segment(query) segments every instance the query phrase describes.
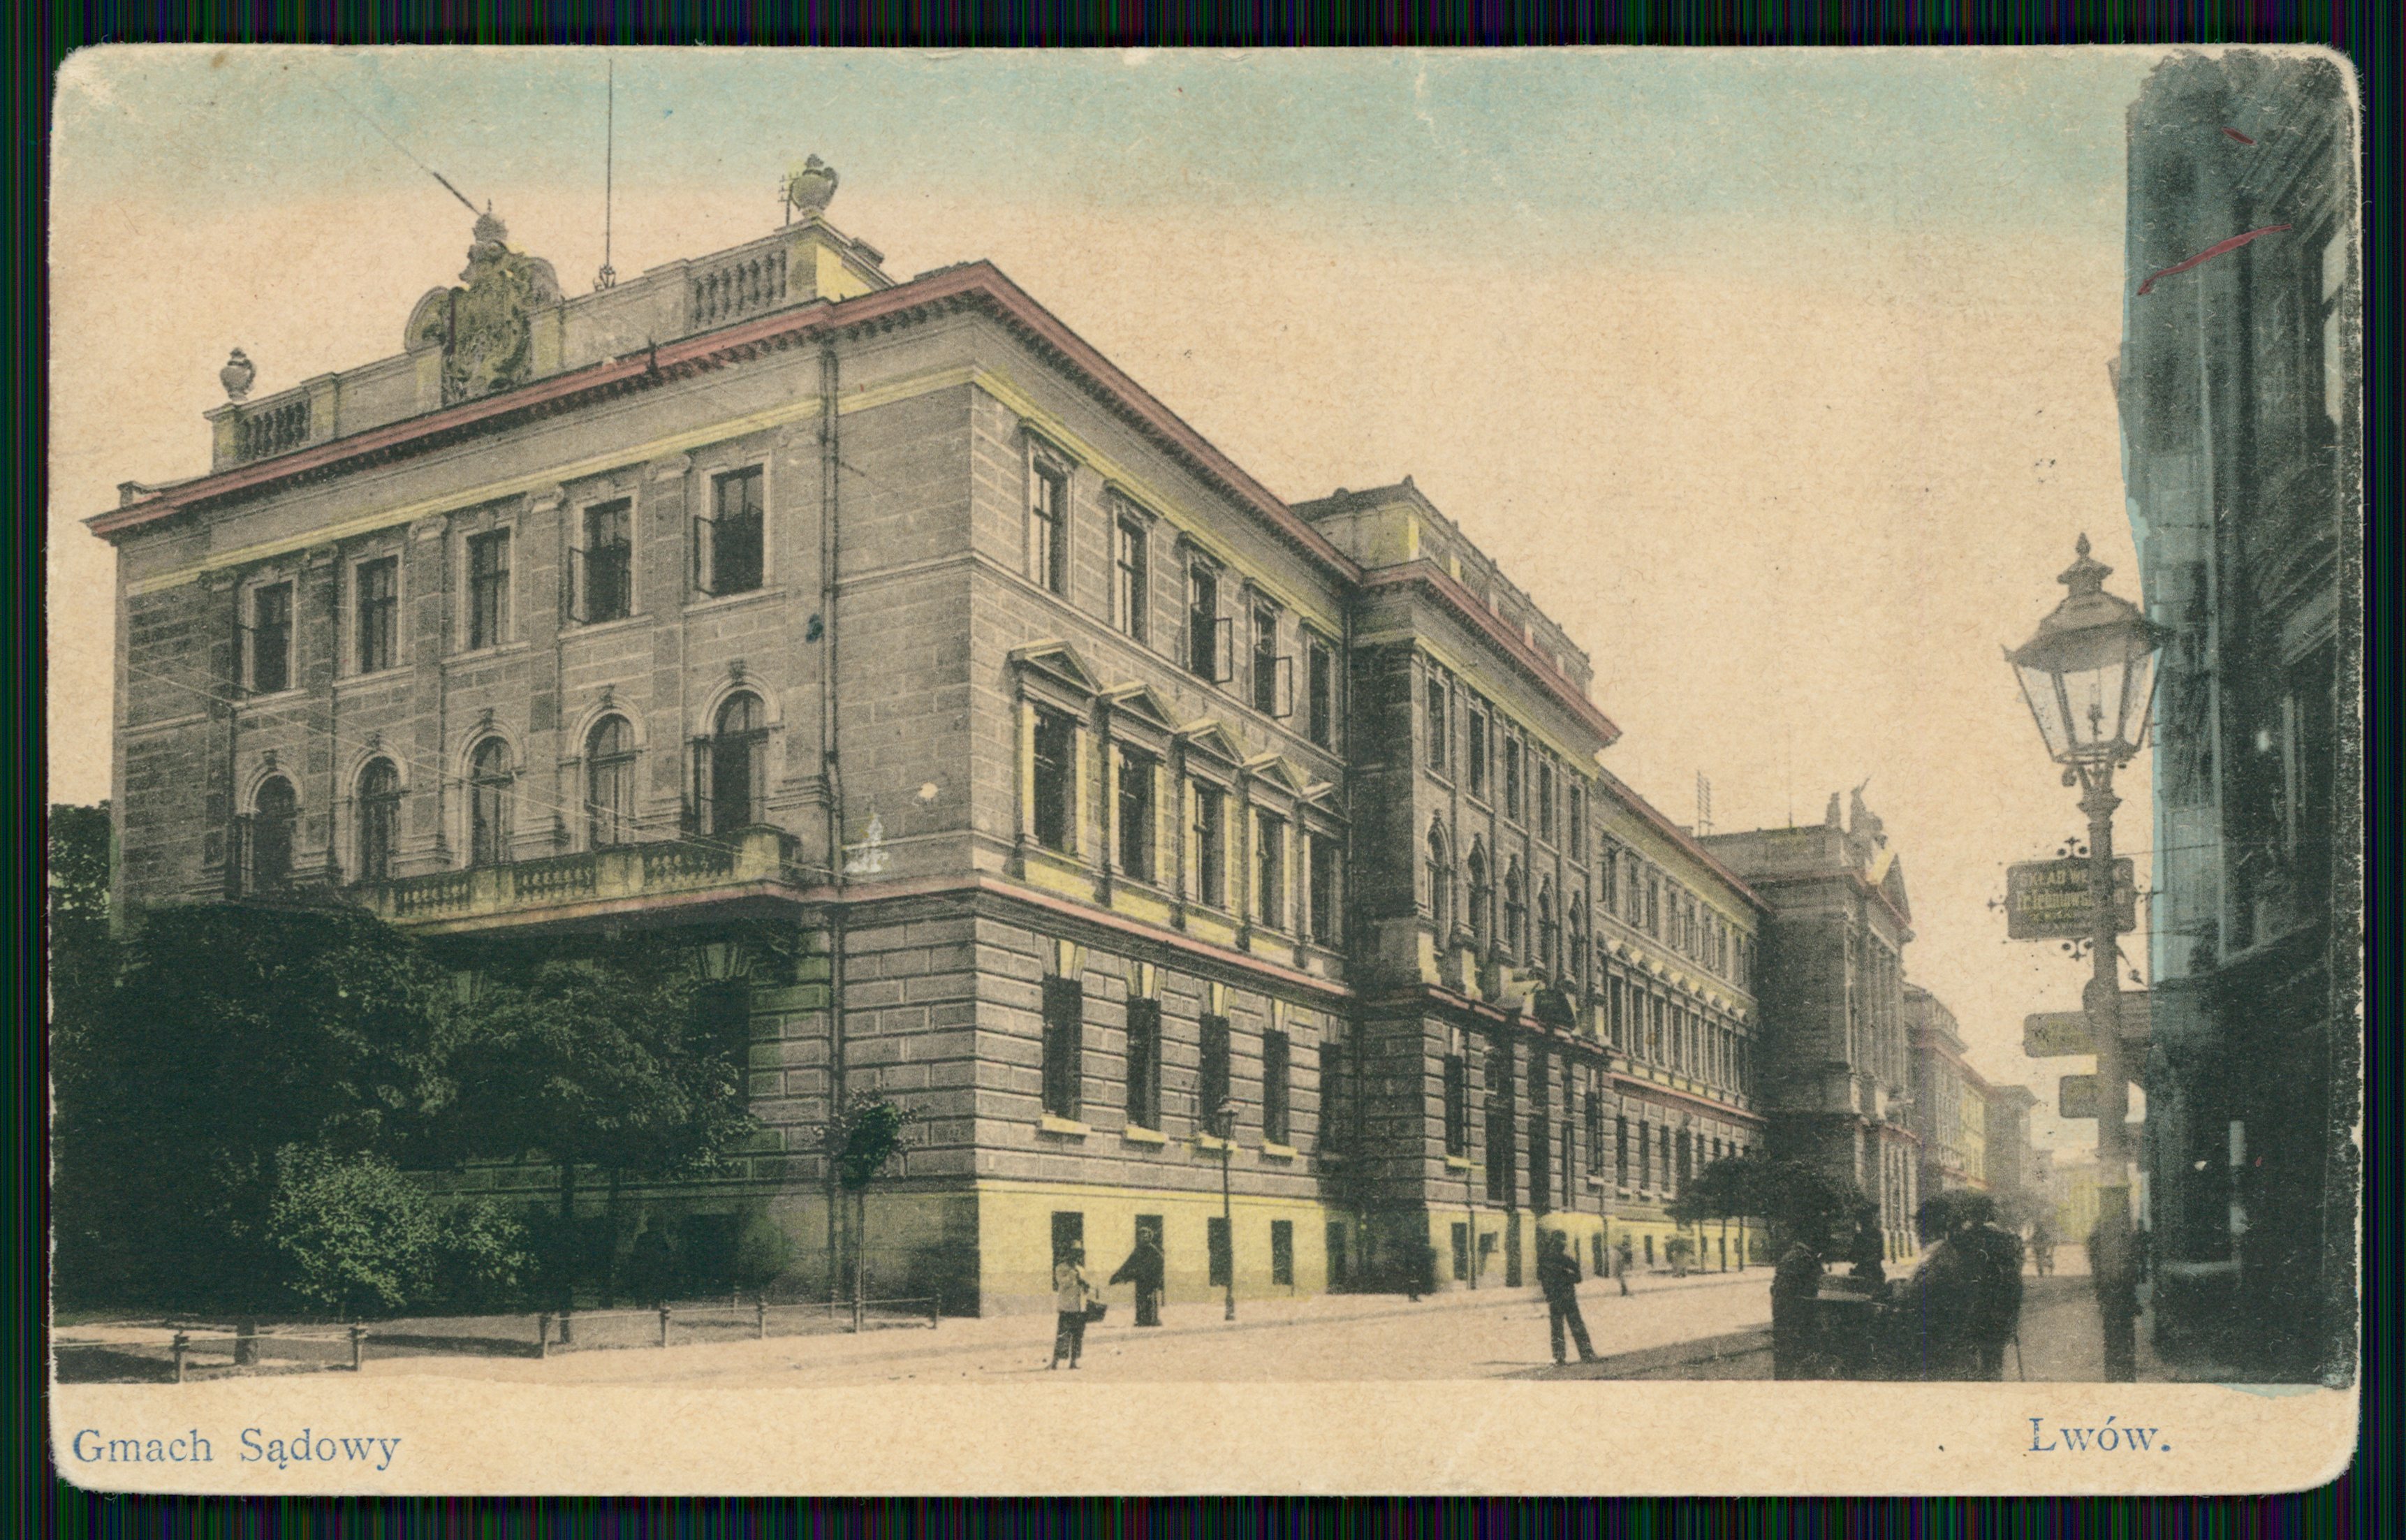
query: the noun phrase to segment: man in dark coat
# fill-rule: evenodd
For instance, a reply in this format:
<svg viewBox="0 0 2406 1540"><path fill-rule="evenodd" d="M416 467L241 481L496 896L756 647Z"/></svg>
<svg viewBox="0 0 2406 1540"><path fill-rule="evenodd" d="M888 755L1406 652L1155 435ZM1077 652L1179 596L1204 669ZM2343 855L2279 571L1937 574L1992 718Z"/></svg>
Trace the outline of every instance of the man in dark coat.
<svg viewBox="0 0 2406 1540"><path fill-rule="evenodd" d="M1135 1324L1139 1327L1156 1327L1161 1324L1159 1311L1165 1280L1166 1262L1161 1250L1147 1235L1139 1234L1130 1254L1110 1279L1111 1284L1130 1283L1135 1287L1136 1300Z"/></svg>
<svg viewBox="0 0 2406 1540"><path fill-rule="evenodd" d="M1614 1250L1615 1264L1614 1269L1621 1295L1625 1297L1630 1295L1629 1274L1635 1264L1635 1247L1630 1237L1624 1234L1618 1241Z"/></svg>
<svg viewBox="0 0 2406 1540"><path fill-rule="evenodd" d="M1537 1263L1538 1281L1549 1306L1550 1341L1554 1362L1559 1364L1565 1363L1565 1324L1577 1347L1582 1363L1596 1360L1575 1293L1580 1276L1578 1262L1566 1247L1562 1231L1543 1231Z"/></svg>
<svg viewBox="0 0 2406 1540"><path fill-rule="evenodd" d="M2005 1346L2016 1339L2023 1296L2022 1269L2025 1252L2019 1236L1989 1221L1970 1223L1958 1232L1957 1237L1980 1263L1980 1288L1969 1325L1977 1378L1989 1380L2002 1379Z"/></svg>
<svg viewBox="0 0 2406 1540"><path fill-rule="evenodd" d="M1775 1379L1819 1378L1817 1302L1823 1275L1819 1236L1797 1234L1776 1262L1771 1286Z"/></svg>
<svg viewBox="0 0 2406 1540"><path fill-rule="evenodd" d="M1889 1326L1899 1369L1918 1378L1951 1380L1982 1378L1978 1340L1985 1308L1991 1295L1990 1261L1984 1249L1963 1230L1949 1230L1957 1207L1944 1198L1932 1198L1917 1210L1916 1228L1927 1249L1918 1270L1900 1288Z"/></svg>

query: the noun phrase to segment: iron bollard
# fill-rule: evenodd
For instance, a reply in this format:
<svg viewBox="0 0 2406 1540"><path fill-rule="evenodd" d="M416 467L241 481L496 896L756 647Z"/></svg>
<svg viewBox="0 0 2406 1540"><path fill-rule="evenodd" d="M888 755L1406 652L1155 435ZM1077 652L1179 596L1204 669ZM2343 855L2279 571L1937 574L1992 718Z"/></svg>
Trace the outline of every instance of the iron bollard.
<svg viewBox="0 0 2406 1540"><path fill-rule="evenodd" d="M766 1339L767 1306L764 1294L756 1300L756 1339Z"/></svg>
<svg viewBox="0 0 2406 1540"><path fill-rule="evenodd" d="M564 1307L559 1314L558 1320L559 1328L559 1342L563 1348L573 1344L573 1311Z"/></svg>
<svg viewBox="0 0 2406 1540"><path fill-rule="evenodd" d="M540 1312L538 1318L538 1357L547 1358L551 1344L551 1327L553 1319L550 1312Z"/></svg>
<svg viewBox="0 0 2406 1540"><path fill-rule="evenodd" d="M354 1324L349 1329L351 1350L351 1368L353 1372L360 1372L362 1366L363 1355L363 1345L367 1333L365 1326Z"/></svg>
<svg viewBox="0 0 2406 1540"><path fill-rule="evenodd" d="M175 1382L180 1384L186 1381L186 1361L190 1344L189 1334L178 1330L174 1335L172 1341Z"/></svg>
<svg viewBox="0 0 2406 1540"><path fill-rule="evenodd" d="M671 1317L671 1307L663 1304L658 1309L659 1332L658 1346L664 1349L669 1346Z"/></svg>
<svg viewBox="0 0 2406 1540"><path fill-rule="evenodd" d="M929 1322L931 1329L938 1329L941 1300L940 1296L932 1296L929 1300Z"/></svg>
<svg viewBox="0 0 2406 1540"><path fill-rule="evenodd" d="M256 1321L246 1318L237 1321L234 1349L234 1361L238 1365L256 1366L260 1361L260 1345Z"/></svg>

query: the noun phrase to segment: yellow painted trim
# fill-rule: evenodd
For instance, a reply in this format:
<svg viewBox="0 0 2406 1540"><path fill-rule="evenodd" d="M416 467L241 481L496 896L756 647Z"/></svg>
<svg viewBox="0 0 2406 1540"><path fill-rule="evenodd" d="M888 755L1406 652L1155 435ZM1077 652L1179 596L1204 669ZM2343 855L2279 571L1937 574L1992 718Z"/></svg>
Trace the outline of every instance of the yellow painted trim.
<svg viewBox="0 0 2406 1540"><path fill-rule="evenodd" d="M1169 925L1173 912L1170 904L1146 894L1114 887L1111 907L1115 911L1156 925Z"/></svg>
<svg viewBox="0 0 2406 1540"><path fill-rule="evenodd" d="M247 564L334 541L343 540L651 460L817 416L823 405L816 392L777 406L532 473L410 503L391 506L294 536L216 553L197 564L129 583L129 595L143 595L188 584L213 571ZM838 415L848 415L974 383L981 372L969 366L958 366L878 386L868 386L839 393Z"/></svg>
<svg viewBox="0 0 2406 1540"><path fill-rule="evenodd" d="M1157 1130L1129 1124L1121 1129L1121 1137L1127 1142L1156 1146L1165 1146L1168 1143L1166 1135Z"/></svg>
<svg viewBox="0 0 2406 1540"><path fill-rule="evenodd" d="M1179 1188L1143 1187L1116 1183L1067 1183L1016 1180L1012 1179L982 1178L974 1182L972 1191L1053 1197L1099 1197L1136 1201L1158 1200L1219 1207L1218 1193ZM1232 1208L1279 1208L1332 1214L1344 1212L1338 1208L1318 1199L1237 1193L1232 1197Z"/></svg>
<svg viewBox="0 0 2406 1540"><path fill-rule="evenodd" d="M1094 882L1082 867L1065 870L1058 863L1062 858L1053 853L1031 847L1023 865L1023 880L1035 886L1091 904L1095 899Z"/></svg>
<svg viewBox="0 0 2406 1540"><path fill-rule="evenodd" d="M1237 560L1224 544L1208 533L1206 521L1158 487L1069 429L1067 423L1040 405L1004 373L979 369L970 382L1029 426L1158 515L1216 560L1262 588L1284 606L1312 620L1331 635L1341 634L1341 621L1318 602L1300 597L1281 585L1263 578L1248 564Z"/></svg>

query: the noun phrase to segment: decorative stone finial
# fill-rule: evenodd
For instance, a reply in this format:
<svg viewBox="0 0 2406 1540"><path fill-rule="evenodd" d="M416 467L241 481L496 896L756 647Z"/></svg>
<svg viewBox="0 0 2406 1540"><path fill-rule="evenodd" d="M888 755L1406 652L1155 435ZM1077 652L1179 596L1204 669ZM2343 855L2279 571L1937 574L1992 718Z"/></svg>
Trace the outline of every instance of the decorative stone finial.
<svg viewBox="0 0 2406 1540"><path fill-rule="evenodd" d="M814 153L800 165L788 172L785 187L785 200L790 210L807 221L820 217L836 192L840 179L836 171Z"/></svg>
<svg viewBox="0 0 2406 1540"><path fill-rule="evenodd" d="M255 367L240 347L234 348L227 362L219 371L220 382L230 401L239 403L246 399L256 375Z"/></svg>
<svg viewBox="0 0 2406 1540"><path fill-rule="evenodd" d="M2066 586L2073 599L2101 593L2104 579L2114 569L2092 558L2089 540L2084 531L2076 540L2074 563L2058 577L2058 581Z"/></svg>
<svg viewBox="0 0 2406 1540"><path fill-rule="evenodd" d="M501 244L505 242L507 232L505 224L494 215L488 199L487 210L478 217L474 227L474 239L481 244Z"/></svg>

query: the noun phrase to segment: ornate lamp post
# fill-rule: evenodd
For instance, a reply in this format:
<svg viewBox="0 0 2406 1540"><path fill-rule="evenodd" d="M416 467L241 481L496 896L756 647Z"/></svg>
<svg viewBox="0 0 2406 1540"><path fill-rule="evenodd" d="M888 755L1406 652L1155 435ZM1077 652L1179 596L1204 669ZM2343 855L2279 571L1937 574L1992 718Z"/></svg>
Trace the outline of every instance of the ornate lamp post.
<svg viewBox="0 0 2406 1540"><path fill-rule="evenodd" d="M2051 758L2063 766L2063 784L2079 787L2089 826L2092 975L2083 996L2095 1047L2099 1095L2099 1298L2103 1328L2105 1378L2114 1382L2135 1378L2135 1291L2129 1202L2128 1072L2120 1036L2113 815L2120 801L2112 789L2114 771L2133 759L2144 741L2152 704L2154 655L2167 635L2132 604L2102 589L2111 569L2093 559L2086 534L2077 540L2075 562L2058 578L2070 591L2028 643L2007 653Z"/></svg>

